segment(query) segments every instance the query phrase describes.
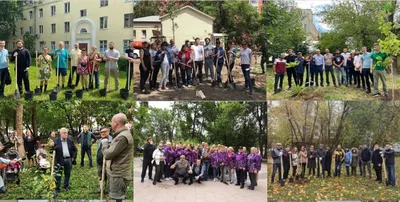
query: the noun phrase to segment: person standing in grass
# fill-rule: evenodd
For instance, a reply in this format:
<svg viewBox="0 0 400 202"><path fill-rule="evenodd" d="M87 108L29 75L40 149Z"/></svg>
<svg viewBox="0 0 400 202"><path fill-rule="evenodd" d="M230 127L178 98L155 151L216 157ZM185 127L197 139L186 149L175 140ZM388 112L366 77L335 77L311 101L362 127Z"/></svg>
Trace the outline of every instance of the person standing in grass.
<svg viewBox="0 0 400 202"><path fill-rule="evenodd" d="M349 148L347 147L345 150L344 166L346 167L346 172L348 177L350 177L350 167L352 163L352 154Z"/></svg>
<svg viewBox="0 0 400 202"><path fill-rule="evenodd" d="M323 73L325 69L325 59L323 55L322 55L320 50L318 49L317 48L316 53L313 57L313 58L315 62L314 68L315 74L315 86L319 87L318 80L318 74L320 77L320 84L322 88L323 86Z"/></svg>
<svg viewBox="0 0 400 202"><path fill-rule="evenodd" d="M351 175L355 177L357 174L356 170L357 170L358 159L359 159L357 147L356 149L355 147L351 149L352 158L351 165Z"/></svg>
<svg viewBox="0 0 400 202"><path fill-rule="evenodd" d="M363 178L367 177L366 176L366 168L368 169L369 177L370 179L372 175L371 172L371 163L372 155L371 151L368 147L368 144L365 144L361 153L361 159L363 172Z"/></svg>
<svg viewBox="0 0 400 202"><path fill-rule="evenodd" d="M376 177L375 181L379 181L377 182L382 183L382 165L383 161L381 157L381 152L380 148L378 144L375 144L374 146L374 150L372 156L372 161L373 167L375 171L376 175Z"/></svg>
<svg viewBox="0 0 400 202"><path fill-rule="evenodd" d="M34 166L35 164L35 160L34 162L35 156L35 146L37 138L32 136L31 132L28 128L25 133L24 142L25 151L28 159L28 167Z"/></svg>
<svg viewBox="0 0 400 202"><path fill-rule="evenodd" d="M4 90L6 83L7 76L9 75L9 65L8 54L9 54L7 49L5 49L5 42L4 40L0 40L0 98L1 98L5 97L4 92Z"/></svg>
<svg viewBox="0 0 400 202"><path fill-rule="evenodd" d="M305 146L301 146L301 149L299 153L299 157L301 169L301 177L304 178L306 170L307 158L307 149L306 151Z"/></svg>
<svg viewBox="0 0 400 202"><path fill-rule="evenodd" d="M101 191L102 176L103 166L103 158L104 156L102 150L102 141L99 141L97 145L96 163L97 165L98 175L100 179L100 186L98 190L95 192L99 194ZM108 127L104 127L100 129L100 135L101 139L107 139L109 144L112 142L112 136L110 136L110 130ZM103 176L105 177L103 181L104 181L104 187L106 187L107 181L107 175ZM107 190L105 189L104 189L105 191Z"/></svg>
<svg viewBox="0 0 400 202"><path fill-rule="evenodd" d="M347 66L346 66L348 74L347 72L347 78L349 86L352 86L354 84L355 88L357 84L356 81L355 74L354 57L355 57L354 53L350 53L350 55L347 59Z"/></svg>
<svg viewBox="0 0 400 202"><path fill-rule="evenodd" d="M283 58L285 57L284 54L281 54L279 58L275 59L273 67L273 71L275 76L274 91L275 94L280 92L282 90L283 86L283 82L286 70L286 65L287 61ZM279 87L278 85L279 82Z"/></svg>
<svg viewBox="0 0 400 202"><path fill-rule="evenodd" d="M339 87L343 84L345 84L347 87L347 82L346 71L343 66L345 58L340 54L340 50L338 48L334 57L334 61L333 63L336 69L336 72L337 82L339 86Z"/></svg>
<svg viewBox="0 0 400 202"><path fill-rule="evenodd" d="M348 60L350 57L350 53L347 52L347 48L344 48L343 51L344 52L340 55L342 55L344 59L343 67L345 71L345 78L346 78L345 80L347 81L346 86L351 85L351 75L352 77L350 69L352 67L349 67L349 66L351 62L348 62Z"/></svg>
<svg viewBox="0 0 400 202"><path fill-rule="evenodd" d="M85 166L84 165L84 158L86 153L88 157L89 158L90 168L92 168L93 167L92 162L91 147L97 140L96 136L91 132L89 130L88 125L85 124L83 127L83 131L78 135L77 140L81 147L81 167Z"/></svg>
<svg viewBox="0 0 400 202"><path fill-rule="evenodd" d="M337 149L336 149L334 154L335 162L335 172L334 176L336 177L340 177L341 172L341 168L345 157L345 153L343 149L342 150L341 145L337 145Z"/></svg>
<svg viewBox="0 0 400 202"><path fill-rule="evenodd" d="M326 80L327 86L331 85L330 84L329 78L329 74L330 74L334 85L336 88L336 81L334 73L333 64L334 57L333 54L330 53L329 49L326 49L325 51L324 60L325 64Z"/></svg>
<svg viewBox="0 0 400 202"><path fill-rule="evenodd" d="M61 87L59 85L60 81L59 80L61 75L61 81L63 90L65 87L65 77L67 74L67 60L69 56L68 52L65 48L64 50L64 44L61 40L59 43L59 49L57 49L54 53L54 60L58 61L57 62L56 64L58 75L56 75L58 80L57 81L57 87Z"/></svg>
<svg viewBox="0 0 400 202"><path fill-rule="evenodd" d="M23 46L24 42L21 40L17 40L16 45L17 45L17 49L12 52L10 60L11 62L15 62L17 56L18 58L17 65L18 65L15 69L17 72L17 83L20 94L23 94L22 82L23 80L25 91L30 91L29 75L28 72L30 68L31 62L31 56L29 50L25 49Z"/></svg>
<svg viewBox="0 0 400 202"><path fill-rule="evenodd" d="M290 66L292 67L287 67L286 72L287 70L288 82L288 90L290 90L292 86L292 75L296 85L298 84L297 81L297 79L296 70L294 66ZM292 49L290 49L288 50L288 54L285 58L285 59L288 64L291 63L296 62L296 58L297 58Z"/></svg>
<svg viewBox="0 0 400 202"><path fill-rule="evenodd" d="M79 62L78 59L81 55L81 50L79 48L79 44L77 43L74 44L74 49L71 50L69 54L70 54L71 58L71 62L72 70L71 75L68 82L70 84L72 84L73 80L73 79L75 72L77 73L76 77L75 86L78 86L80 79L79 75L77 71L78 66Z"/></svg>
<svg viewBox="0 0 400 202"><path fill-rule="evenodd" d="M118 91L119 87L119 76L118 63L120 56L120 52L114 48L114 42L110 42L109 44L109 48L106 52L105 50L104 57L106 62L105 71L105 79L104 83L105 85L105 89L109 90L108 89L108 86L109 82L110 74L113 74L115 82L115 90Z"/></svg>
<svg viewBox="0 0 400 202"><path fill-rule="evenodd" d="M110 191L109 195L111 199L120 202L125 199L127 189L129 182L133 180L131 167L133 158L133 136L130 130L125 126L128 122L126 115L121 113L115 115L112 119L112 125L111 127L114 132L113 139L110 145L108 142L108 139L102 139L102 150L105 160L110 160L110 164L107 168L108 177L110 184Z"/></svg>
<svg viewBox="0 0 400 202"><path fill-rule="evenodd" d="M266 65L268 61L267 54L267 47L266 42L263 42L260 49L262 57L261 59L260 66L261 64L262 74L265 74L265 65Z"/></svg>
<svg viewBox="0 0 400 202"><path fill-rule="evenodd" d="M387 54L380 51L380 46L377 42L376 44L375 42L374 47L375 52L371 55L372 61L372 65L371 72L373 73L374 79L374 92L372 96L376 97L380 95L379 90L379 80L381 80L382 81L384 96L388 98L388 94L386 80L386 73L385 71L386 67L384 63L386 59L388 56Z"/></svg>
<svg viewBox="0 0 400 202"><path fill-rule="evenodd" d="M319 148L317 151L317 156L318 154L317 159L318 159L317 168L318 174L317 172L317 177L325 177L324 174L323 169L324 171L324 164L326 153L325 149L324 151L324 146L325 145L321 144L320 143ZM322 176L321 174L322 171Z"/></svg>
<svg viewBox="0 0 400 202"><path fill-rule="evenodd" d="M40 82L40 89L42 93L47 91L48 82L50 78L52 70L52 58L49 54L48 56L48 49L49 48L45 47L43 49L43 54L38 57L36 63L37 61L38 66L40 69L40 74L38 75ZM43 89L43 85L44 87L44 92Z"/></svg>
<svg viewBox="0 0 400 202"><path fill-rule="evenodd" d="M395 174L396 176L395 169L395 155L394 150L389 142L388 144L387 142L385 149L382 153L382 157L386 158L385 159L386 168L388 177L389 184L386 186L392 185L392 187L395 187L396 185L396 179Z"/></svg>
<svg viewBox="0 0 400 202"><path fill-rule="evenodd" d="M295 61L297 64L296 68L295 66L296 74L296 83L298 86L302 86L303 85L304 77L305 66L306 67L305 61L303 57L302 52L298 52L298 55Z"/></svg>
<svg viewBox="0 0 400 202"><path fill-rule="evenodd" d="M132 82L131 81L133 77L134 73L134 42L133 39L130 43L130 47L129 48L125 50L125 58L128 62L127 72L126 70L127 81L126 84L125 89L128 89L128 84L131 85L132 85ZM129 71L128 69L129 67L130 69Z"/></svg>
<svg viewBox="0 0 400 202"><path fill-rule="evenodd" d="M79 57L78 72L78 73L80 76L82 86L82 90L84 90L88 91L88 83L87 78L90 72L89 65L89 58L87 54L87 52L85 48L83 48L82 51L81 57Z"/></svg>
<svg viewBox="0 0 400 202"><path fill-rule="evenodd" d="M309 176L311 176L311 172L313 173L312 176L315 177L316 162L317 164L316 160L318 156L318 155L317 151L314 150L314 146L312 145L311 144L310 149L308 153L308 162Z"/></svg>
<svg viewBox="0 0 400 202"><path fill-rule="evenodd" d="M299 165L299 155L297 147L294 147L291 155L292 157L292 176L296 176L297 174L297 169Z"/></svg>
<svg viewBox="0 0 400 202"><path fill-rule="evenodd" d="M89 67L90 65L92 72L93 70L93 74L95 81L95 88L98 89L100 88L100 83L99 79L100 65L102 60L101 57L100 53L97 51L97 47L96 46L92 46L92 49L90 54L89 55ZM92 75L91 72L89 78L90 82L94 82L93 81Z"/></svg>
<svg viewBox="0 0 400 202"><path fill-rule="evenodd" d="M355 68L354 73L355 83L357 88L359 88L361 87L361 83L362 81L362 85L365 86L364 80L361 79L361 73L362 65L360 51L357 49L355 52L354 63L353 63Z"/></svg>
<svg viewBox="0 0 400 202"><path fill-rule="evenodd" d="M331 177L331 173L332 157L332 153L330 149L330 147L326 147L324 163L323 168L323 176L325 176L325 171L327 171L327 176L328 178Z"/></svg>
<svg viewBox="0 0 400 202"><path fill-rule="evenodd" d="M372 86L374 86L374 81L372 71L372 64L371 53L367 52L367 47L365 46L362 47L361 63L362 69L361 67L361 72L362 78L361 76L362 81L363 89L367 94L371 93L371 83L372 81ZM362 151L360 150L359 150L360 152ZM362 170L359 171L362 172Z"/></svg>

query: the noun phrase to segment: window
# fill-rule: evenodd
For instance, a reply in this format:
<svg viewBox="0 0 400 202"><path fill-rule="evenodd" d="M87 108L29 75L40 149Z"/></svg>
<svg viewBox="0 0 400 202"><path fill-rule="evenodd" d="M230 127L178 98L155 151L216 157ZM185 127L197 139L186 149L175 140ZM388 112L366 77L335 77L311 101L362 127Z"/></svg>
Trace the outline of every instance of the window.
<svg viewBox="0 0 400 202"><path fill-rule="evenodd" d="M133 39L136 39L136 30L133 30Z"/></svg>
<svg viewBox="0 0 400 202"><path fill-rule="evenodd" d="M107 29L107 25L108 17L100 17L100 29Z"/></svg>
<svg viewBox="0 0 400 202"><path fill-rule="evenodd" d="M125 53L125 49L126 50L130 48L130 41L132 40L123 40L123 49Z"/></svg>
<svg viewBox="0 0 400 202"><path fill-rule="evenodd" d="M134 17L133 13L129 13L131 14L125 14L124 17L124 26L125 28L129 27L133 27L133 15Z"/></svg>
<svg viewBox="0 0 400 202"><path fill-rule="evenodd" d="M51 33L54 33L52 34L56 33L56 24L51 24Z"/></svg>
<svg viewBox="0 0 400 202"><path fill-rule="evenodd" d="M70 32L70 22L65 22L64 24L64 28L66 33Z"/></svg>
<svg viewBox="0 0 400 202"><path fill-rule="evenodd" d="M39 34L43 34L44 33L44 29L43 25L39 25Z"/></svg>
<svg viewBox="0 0 400 202"><path fill-rule="evenodd" d="M100 3L100 7L103 7L108 6L108 0L101 0Z"/></svg>
<svg viewBox="0 0 400 202"><path fill-rule="evenodd" d="M32 34L33 34L33 27L31 25L29 28L29 33Z"/></svg>
<svg viewBox="0 0 400 202"><path fill-rule="evenodd" d="M79 33L82 34L87 34L88 32L86 28L82 28Z"/></svg>
<svg viewBox="0 0 400 202"><path fill-rule="evenodd" d="M40 51L42 51L44 47L45 43L44 41L40 41L39 43L39 47Z"/></svg>
<svg viewBox="0 0 400 202"><path fill-rule="evenodd" d="M56 13L56 6L51 6L51 16L54 16Z"/></svg>
<svg viewBox="0 0 400 202"><path fill-rule="evenodd" d="M40 8L39 11L39 18L42 18L43 16L43 8Z"/></svg>
<svg viewBox="0 0 400 202"><path fill-rule="evenodd" d="M23 26L22 28L21 26L20 31L21 36L24 35L23 30Z"/></svg>
<svg viewBox="0 0 400 202"><path fill-rule="evenodd" d="M33 17L33 11L29 11L29 19L32 19Z"/></svg>
<svg viewBox="0 0 400 202"><path fill-rule="evenodd" d="M146 39L146 34L147 36L146 30L142 30L142 39Z"/></svg>
<svg viewBox="0 0 400 202"><path fill-rule="evenodd" d="M107 49L107 40L102 40L98 41L100 42L100 52L105 52Z"/></svg>
<svg viewBox="0 0 400 202"><path fill-rule="evenodd" d="M83 17L87 16L87 12L86 9L80 11L80 16Z"/></svg>
<svg viewBox="0 0 400 202"><path fill-rule="evenodd" d="M64 41L64 48L67 50L69 50L69 41Z"/></svg>
<svg viewBox="0 0 400 202"><path fill-rule="evenodd" d="M65 14L70 13L70 2L68 2L64 4L64 9L65 11L63 12L67 13Z"/></svg>
<svg viewBox="0 0 400 202"><path fill-rule="evenodd" d="M54 52L55 50L55 41L51 41L51 51Z"/></svg>

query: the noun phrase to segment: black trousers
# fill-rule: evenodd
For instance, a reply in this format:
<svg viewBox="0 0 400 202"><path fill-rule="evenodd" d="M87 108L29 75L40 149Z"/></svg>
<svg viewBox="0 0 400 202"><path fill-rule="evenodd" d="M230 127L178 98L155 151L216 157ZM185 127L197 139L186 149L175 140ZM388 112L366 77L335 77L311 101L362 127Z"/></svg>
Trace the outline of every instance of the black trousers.
<svg viewBox="0 0 400 202"><path fill-rule="evenodd" d="M72 66L72 75L71 73L68 81L68 84L72 84L74 75L76 72L76 77L75 86L78 86L80 80L80 76L77 72L77 66Z"/></svg>
<svg viewBox="0 0 400 202"><path fill-rule="evenodd" d="M304 77L304 73L300 73L298 71L296 77L297 81L297 85L302 86L303 85Z"/></svg>
<svg viewBox="0 0 400 202"><path fill-rule="evenodd" d="M172 178L173 178L175 182L178 182L179 178L179 177L183 177L183 181L181 182L184 182L184 184L189 177L189 174L187 173L183 174L185 175L180 175L176 172L175 172Z"/></svg>
<svg viewBox="0 0 400 202"><path fill-rule="evenodd" d="M315 68L315 82L316 86L319 86L318 81L318 76L320 76L320 85L323 86L323 74L322 65L316 65Z"/></svg>
<svg viewBox="0 0 400 202"><path fill-rule="evenodd" d="M146 83L148 78L150 74L150 70L152 70L148 68L147 70L146 68L146 72L143 68L141 64L140 67L140 90L142 91L146 89Z"/></svg>
<svg viewBox="0 0 400 202"><path fill-rule="evenodd" d="M56 190L59 191L61 191L60 190L62 175L64 172L64 188L69 188L70 176L72 168L72 159L70 158L66 158L62 160L64 164L63 166L58 165L55 167L54 172L56 183Z"/></svg>
<svg viewBox="0 0 400 202"><path fill-rule="evenodd" d="M356 84L359 89L361 85L361 78L360 71L354 71L354 74L355 86Z"/></svg>
<svg viewBox="0 0 400 202"><path fill-rule="evenodd" d="M377 167L379 168L374 168L377 178L377 181L382 182L382 167Z"/></svg>
<svg viewBox="0 0 400 202"><path fill-rule="evenodd" d="M313 174L314 177L315 175L315 168L309 168L309 175L311 175L311 170Z"/></svg>
<svg viewBox="0 0 400 202"><path fill-rule="evenodd" d="M323 176L325 176L325 172L327 172L327 177L331 177L331 169L329 168L325 168L322 173L323 173Z"/></svg>
<svg viewBox="0 0 400 202"><path fill-rule="evenodd" d="M249 173L250 183L250 187L254 188L256 186L257 182L256 174L254 173Z"/></svg>
<svg viewBox="0 0 400 202"><path fill-rule="evenodd" d="M179 63L174 63L176 64L171 66L173 66L173 69L170 69L169 72L169 82L171 85L176 82L175 81L174 79L173 81L173 72L175 72L175 77L177 81L177 83L180 83L180 77L181 79L180 73L183 74L180 72Z"/></svg>
<svg viewBox="0 0 400 202"><path fill-rule="evenodd" d="M152 176L153 164L152 166L151 159L144 159L143 162L141 177L141 179L145 179L144 178L146 174L147 168L149 168L149 172L148 175L150 179Z"/></svg>
<svg viewBox="0 0 400 202"><path fill-rule="evenodd" d="M284 171L283 172L283 179L287 179L289 174L290 166L290 164L285 164L284 162L283 167Z"/></svg>
<svg viewBox="0 0 400 202"><path fill-rule="evenodd" d="M6 77L9 73L8 72L8 68L3 68L5 69L0 69L0 96L3 96L4 94L5 83Z"/></svg>
<svg viewBox="0 0 400 202"><path fill-rule="evenodd" d="M297 166L292 166L293 171L292 172L292 176L296 176L297 172Z"/></svg>
<svg viewBox="0 0 400 202"><path fill-rule="evenodd" d="M370 78L372 82L373 80L373 73L372 75L369 68L365 68L367 69L363 69L362 72L363 88L363 89L367 89L367 91L371 91L371 85ZM365 83L367 85L364 85L364 81Z"/></svg>
<svg viewBox="0 0 400 202"><path fill-rule="evenodd" d="M29 76L29 75L28 71L22 71L18 70L17 75L18 73L17 77L17 81L18 89L20 93L23 93L22 82L24 83L25 92L26 91L30 91Z"/></svg>
<svg viewBox="0 0 400 202"><path fill-rule="evenodd" d="M246 172L242 169L236 169L237 183L238 184L244 185Z"/></svg>
<svg viewBox="0 0 400 202"><path fill-rule="evenodd" d="M287 69L288 83L288 87L291 88L292 86L292 76L294 80L296 85L297 85L297 79L296 79L297 77L295 68L289 68Z"/></svg>
<svg viewBox="0 0 400 202"><path fill-rule="evenodd" d="M193 180L196 179L194 178L200 174L201 173L194 173L193 171L193 173L189 175L190 179L190 183L193 183ZM201 177L197 180L195 181L197 182L201 182L202 181L202 177Z"/></svg>
<svg viewBox="0 0 400 202"><path fill-rule="evenodd" d="M127 79L125 89L128 89L128 81L129 83L129 89L132 84L132 82L134 71L134 66L132 63L130 66L130 72L128 71L129 67L129 64L127 68L126 75Z"/></svg>
<svg viewBox="0 0 400 202"><path fill-rule="evenodd" d="M267 62L267 58L266 57L262 57L261 60L261 64L260 62L261 68L263 73L265 73L265 66Z"/></svg>
<svg viewBox="0 0 400 202"><path fill-rule="evenodd" d="M305 176L306 168L306 163L301 163L302 169L301 176L304 177Z"/></svg>
<svg viewBox="0 0 400 202"><path fill-rule="evenodd" d="M157 80L158 74L160 70L160 66L154 66L154 70L151 72L152 76L150 83L150 88L152 89L156 88L157 82Z"/></svg>
<svg viewBox="0 0 400 202"><path fill-rule="evenodd" d="M193 75L193 77L197 76L197 79L198 77L200 83L202 83L203 79L202 68L203 70L203 61L195 61L195 63L196 71L197 75Z"/></svg>
<svg viewBox="0 0 400 202"><path fill-rule="evenodd" d="M83 168L84 164L84 159L86 153L89 159L90 167L94 166L92 165L92 161L91 148L86 146L87 147L82 147L81 150L81 165Z"/></svg>

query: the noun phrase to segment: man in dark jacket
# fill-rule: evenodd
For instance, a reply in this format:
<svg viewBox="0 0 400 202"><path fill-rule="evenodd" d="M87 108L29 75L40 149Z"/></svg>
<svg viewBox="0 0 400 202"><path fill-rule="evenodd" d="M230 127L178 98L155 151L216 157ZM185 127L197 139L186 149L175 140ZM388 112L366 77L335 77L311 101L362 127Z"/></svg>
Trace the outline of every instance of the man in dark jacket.
<svg viewBox="0 0 400 202"><path fill-rule="evenodd" d="M201 182L203 179L204 174L204 170L203 170L205 166L202 166L201 163L201 159L197 159L195 164L193 164L192 169L192 173L189 174L190 178L190 182L189 185L193 184L193 179L195 179L197 183L201 184Z"/></svg>
<svg viewBox="0 0 400 202"><path fill-rule="evenodd" d="M341 145L338 145L336 150L335 151L335 175L333 176L338 177L340 177L341 171L341 167L344 161L345 153L343 149L342 150Z"/></svg>
<svg viewBox="0 0 400 202"><path fill-rule="evenodd" d="M296 71L295 67L291 67L286 69L288 78L288 84L289 88L287 89L291 89L292 85L292 75L293 77L296 85L297 87L297 78ZM293 52L293 50L291 49L288 50L288 54L285 58L286 62L289 63L295 62L297 57L296 56Z"/></svg>
<svg viewBox="0 0 400 202"><path fill-rule="evenodd" d="M325 152L325 156L323 166L323 176L325 176L325 172L326 170L328 174L327 177L331 177L331 172L332 156L332 152L330 151L330 147L327 147Z"/></svg>
<svg viewBox="0 0 400 202"><path fill-rule="evenodd" d="M77 139L81 146L81 167L85 166L84 165L84 161L85 153L86 153L89 159L90 167L91 168L93 167L92 162L91 147L97 140L97 139L93 133L88 130L88 125L85 124L83 127L83 131L78 135Z"/></svg>
<svg viewBox="0 0 400 202"><path fill-rule="evenodd" d="M325 168L323 166L324 164L326 152L323 147L325 147L321 144L320 143L319 148L317 151L318 164L317 167L317 177L321 177L321 171L322 173L322 177L326 177L324 175L323 169Z"/></svg>
<svg viewBox="0 0 400 202"><path fill-rule="evenodd" d="M295 60L298 64L295 68L296 72L296 83L299 85L297 86L301 86L303 85L304 77L304 73L306 65L305 61L302 55L302 52L300 52L299 51L298 56Z"/></svg>
<svg viewBox="0 0 400 202"><path fill-rule="evenodd" d="M291 153L290 151L290 147L286 147L283 153L282 159L283 161L283 179L286 180L288 178L289 172L291 168L290 167L290 157Z"/></svg>
<svg viewBox="0 0 400 202"><path fill-rule="evenodd" d="M363 149L363 146L361 145L359 145L358 152L358 158L359 156L358 162L360 174L360 176L363 176L362 163L361 157L361 153Z"/></svg>
<svg viewBox="0 0 400 202"><path fill-rule="evenodd" d="M377 182L382 183L382 163L381 152L380 148L378 144L375 144L374 146L374 150L372 156L372 162L374 170L375 170L376 176L377 177L375 181L379 181Z"/></svg>
<svg viewBox="0 0 400 202"><path fill-rule="evenodd" d="M146 173L147 167L149 167L149 179L152 180L152 163L151 163L153 159L152 156L153 153L157 146L153 145L153 141L152 138L148 138L147 140L147 144L144 147L143 165L142 170L141 176L141 180L142 184L144 182L144 178Z"/></svg>
<svg viewBox="0 0 400 202"><path fill-rule="evenodd" d="M396 185L395 170L395 157L393 147L392 149L391 144L387 143L385 149L382 154L382 155L385 159L385 163L388 177L388 180L393 187Z"/></svg>
<svg viewBox="0 0 400 202"><path fill-rule="evenodd" d="M22 80L24 83L25 91L30 91L29 76L28 72L31 64L31 56L29 50L25 49L24 50L23 43L25 43L21 40L17 40L16 45L17 45L17 49L12 52L10 60L11 62L15 62L16 57L18 58L17 61L17 65L16 69L17 75L17 81L18 89L21 94L23 93L22 84Z"/></svg>
<svg viewBox="0 0 400 202"><path fill-rule="evenodd" d="M277 147L272 150L271 155L273 159L273 169L271 179L271 184L275 183L274 182L275 175L278 170L279 180L283 179L282 178L281 173L281 160L280 158L283 154L282 148L282 144L281 143L277 143Z"/></svg>
<svg viewBox="0 0 400 202"><path fill-rule="evenodd" d="M54 191L54 197L56 197L60 191L61 181L62 172L64 171L64 188L68 193L69 189L69 181L73 163L76 159L77 153L77 149L72 139L68 138L68 129L64 128L60 128L60 137L55 139L51 146L54 146L54 151L56 152L55 157L55 164L54 173L56 181L56 188Z"/></svg>
<svg viewBox="0 0 400 202"><path fill-rule="evenodd" d="M365 144L361 153L361 157L363 173L363 178L367 177L366 176L366 167L368 168L369 178L373 177L372 176L371 169L371 164L372 154L369 148L368 149L368 144Z"/></svg>

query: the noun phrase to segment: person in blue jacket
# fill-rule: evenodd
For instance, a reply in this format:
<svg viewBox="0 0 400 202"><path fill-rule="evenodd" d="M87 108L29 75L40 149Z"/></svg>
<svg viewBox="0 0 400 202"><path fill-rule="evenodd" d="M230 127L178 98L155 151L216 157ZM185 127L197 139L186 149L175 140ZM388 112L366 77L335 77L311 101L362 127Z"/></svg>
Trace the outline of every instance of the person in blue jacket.
<svg viewBox="0 0 400 202"><path fill-rule="evenodd" d="M346 167L347 176L349 177L350 175L350 167L352 163L352 153L348 147L346 147L345 152L344 166Z"/></svg>

